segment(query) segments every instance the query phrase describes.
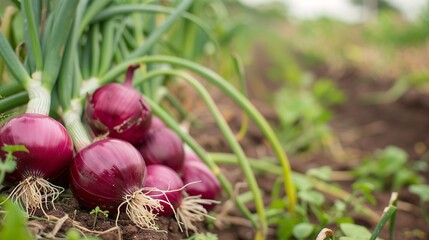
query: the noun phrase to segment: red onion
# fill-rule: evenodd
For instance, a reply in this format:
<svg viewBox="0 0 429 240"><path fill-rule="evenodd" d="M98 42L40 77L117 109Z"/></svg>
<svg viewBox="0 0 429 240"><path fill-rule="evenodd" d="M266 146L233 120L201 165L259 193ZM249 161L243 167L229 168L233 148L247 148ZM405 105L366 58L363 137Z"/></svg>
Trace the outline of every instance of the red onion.
<svg viewBox="0 0 429 240"><path fill-rule="evenodd" d="M147 166L147 174L145 187L150 189L171 190L164 193L156 190L152 190L146 194L155 199L161 200L161 204L163 207L162 211L159 211L159 215L166 216L172 215L179 206L182 200L182 193L183 183L181 179L175 171L168 167L161 165L156 164Z"/></svg>
<svg viewBox="0 0 429 240"><path fill-rule="evenodd" d="M147 167L147 173L146 190L148 190L147 195L160 200L163 205L163 212L158 213L162 215L170 215L174 212L180 227L184 227L188 236L188 230L197 231L197 229L193 222L198 221L203 221L205 217L212 217L207 214L207 210L202 206L205 205L217 203L216 201L207 199L202 199L198 196L187 196L183 190L184 186L180 178L176 172L167 166L161 165L151 165Z"/></svg>
<svg viewBox="0 0 429 240"><path fill-rule="evenodd" d="M215 200L218 196L221 188L218 180L211 170L203 163L195 153L186 150L184 164L182 170L182 179L184 184L188 184L185 190L190 196L201 196L201 198ZM208 210L212 209L215 206L212 204L203 206ZM189 184L190 183L195 183L193 184Z"/></svg>
<svg viewBox="0 0 429 240"><path fill-rule="evenodd" d="M151 127L151 129L163 128L166 127L166 126L162 120L155 116L152 116Z"/></svg>
<svg viewBox="0 0 429 240"><path fill-rule="evenodd" d="M119 215L120 209L122 205L126 204L126 211L131 220L141 227L155 229L157 228L154 221L155 217L151 210L161 207L158 201L146 196L142 191L145 183L146 173L146 166L144 161L139 153L130 143L117 139L105 139L96 142L84 148L76 155L71 164L70 169L70 178L71 188L76 198L82 205L91 209L97 206L103 209L115 212L117 209Z"/></svg>
<svg viewBox="0 0 429 240"><path fill-rule="evenodd" d="M138 67L130 66L127 72L126 80L124 84L112 83L104 85L95 91L92 96L88 98L85 111L85 115L89 125L96 135L106 135L110 137L124 140L136 145L147 133L151 124L151 109L139 92L132 88L132 83L133 71Z"/></svg>
<svg viewBox="0 0 429 240"><path fill-rule="evenodd" d="M164 165L169 167L176 171L180 171L182 167L184 158L184 149L182 141L176 133L171 130L167 128L158 128L154 129L151 129L146 137L144 138L142 143L138 147L141 154L147 165L158 164Z"/></svg>
<svg viewBox="0 0 429 240"><path fill-rule="evenodd" d="M0 129L0 146L6 145L24 145L28 150L28 152L15 152L14 155L16 157L17 167L12 173L7 174L5 179L7 183L14 184L21 181L11 194L11 197L19 202L24 206L27 213L32 213L38 208L42 208L42 202L53 201L64 189L53 185L46 180L53 179L59 176L69 163L73 156L73 149L72 142L65 128L57 121L45 115L33 113L26 113L8 120ZM0 152L3 157L5 152ZM41 194L34 194L36 192Z"/></svg>

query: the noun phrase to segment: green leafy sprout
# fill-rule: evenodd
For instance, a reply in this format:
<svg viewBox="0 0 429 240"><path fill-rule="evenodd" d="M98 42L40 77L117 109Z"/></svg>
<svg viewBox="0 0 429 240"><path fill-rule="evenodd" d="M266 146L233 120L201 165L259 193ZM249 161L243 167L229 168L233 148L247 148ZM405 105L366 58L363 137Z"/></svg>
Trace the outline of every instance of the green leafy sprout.
<svg viewBox="0 0 429 240"><path fill-rule="evenodd" d="M13 154L14 152L21 151L29 153L26 147L22 145L4 145L1 149L6 152L6 156L4 160L0 162L0 184L2 184L4 180L6 173L10 173L13 172L16 167L16 163L15 161L16 157Z"/></svg>
<svg viewBox="0 0 429 240"><path fill-rule="evenodd" d="M94 214L94 217L93 228L95 228L97 218L98 214L105 215L103 216L107 218L108 216L109 211L107 210L102 211L98 205L97 207L91 210L90 214Z"/></svg>

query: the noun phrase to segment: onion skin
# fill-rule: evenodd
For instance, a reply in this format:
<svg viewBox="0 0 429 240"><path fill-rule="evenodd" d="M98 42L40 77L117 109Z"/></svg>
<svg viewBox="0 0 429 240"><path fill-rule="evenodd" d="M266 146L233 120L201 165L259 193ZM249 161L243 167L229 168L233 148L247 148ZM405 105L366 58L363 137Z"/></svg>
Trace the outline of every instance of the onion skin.
<svg viewBox="0 0 429 240"><path fill-rule="evenodd" d="M218 196L220 192L221 187L219 182L213 173L199 158L195 153L186 151L185 155L185 159L184 164L182 170L182 178L184 185L189 184L184 190L191 196L199 196L203 199L215 200ZM208 210L212 209L216 205L208 205L204 204L203 206Z"/></svg>
<svg viewBox="0 0 429 240"><path fill-rule="evenodd" d="M179 136L174 132L167 128L156 128L150 130L148 134L144 139L142 143L137 147L144 159L147 165L159 164L167 166L178 172L180 171L183 165L184 157L184 150L183 143Z"/></svg>
<svg viewBox="0 0 429 240"><path fill-rule="evenodd" d="M60 123L46 115L31 113L26 113L7 120L0 129L0 147L6 144L11 145L23 145L27 148L29 152L16 152L13 154L16 158L17 166L14 172L7 174L5 178L6 183L11 184L21 181L31 176L47 179L53 179L59 176L67 167L73 156L73 146L72 141L65 128ZM3 159L6 152L0 150Z"/></svg>
<svg viewBox="0 0 429 240"><path fill-rule="evenodd" d="M144 187L146 175L146 166L144 161L140 154L130 143L117 139L109 139L109 138L93 143L80 151L74 158L70 166L70 185L75 197L83 206L92 209L98 206L102 209L116 212L118 207L124 200L124 196L132 193Z"/></svg>
<svg viewBox="0 0 429 240"><path fill-rule="evenodd" d="M151 110L149 106L138 91L134 90L131 86L115 83L111 83L103 86L96 90L92 96L88 97L85 109L85 116L88 123L95 135L107 135L112 138L116 138L124 140L134 144L139 143L147 133L151 125Z"/></svg>
<svg viewBox="0 0 429 240"><path fill-rule="evenodd" d="M164 196L160 191L151 191L146 194L155 199L166 201L170 202L174 209L176 209L180 206L183 196L183 192L181 188L183 187L183 183L181 179L177 173L169 167L162 165L148 165L147 168L147 174L145 188L155 188L160 190L165 191L169 190L171 192L166 192ZM174 213L171 206L161 201L161 205L163 206L163 211L158 211L158 214L162 216L170 216Z"/></svg>

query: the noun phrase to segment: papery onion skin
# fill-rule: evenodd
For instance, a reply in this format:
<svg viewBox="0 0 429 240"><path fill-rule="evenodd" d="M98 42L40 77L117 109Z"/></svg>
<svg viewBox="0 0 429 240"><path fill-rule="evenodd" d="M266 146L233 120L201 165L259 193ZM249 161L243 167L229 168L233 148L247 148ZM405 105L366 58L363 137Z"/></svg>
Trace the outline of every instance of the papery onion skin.
<svg viewBox="0 0 429 240"><path fill-rule="evenodd" d="M184 163L182 170L182 178L184 185L188 184L185 190L189 195L194 196L198 196L200 195L202 199L216 200L220 192L221 187L219 181L213 173L199 158L195 153L187 151L185 154L185 158ZM202 205L208 210L212 209L215 205Z"/></svg>
<svg viewBox="0 0 429 240"><path fill-rule="evenodd" d="M130 143L117 139L109 139L109 138L93 143L80 151L74 158L70 166L70 185L76 199L85 207L92 209L98 206L102 209L116 212L117 208L124 200L124 196L132 193L144 187L146 175L146 166L144 161L140 154Z"/></svg>
<svg viewBox="0 0 429 240"><path fill-rule="evenodd" d="M154 129L151 129L148 134L144 139L142 143L137 147L144 159L147 165L158 164L164 165L169 167L178 172L180 171L183 165L184 157L184 151L183 142L177 134L171 130L167 128L158 128Z"/></svg>
<svg viewBox="0 0 429 240"><path fill-rule="evenodd" d="M138 91L134 90L132 86L128 86L116 83L111 83L103 86L96 90L92 96L88 97L85 109L85 116L88 123L95 135L106 135L112 138L116 138L136 144L146 135L151 125L151 110L149 106Z"/></svg>
<svg viewBox="0 0 429 240"><path fill-rule="evenodd" d="M27 148L28 153L22 151L13 153L16 158L17 167L12 173L6 174L5 181L10 184L21 181L30 176L48 179L54 179L60 175L68 165L73 156L73 146L72 141L65 128L57 121L45 115L32 113L26 113L12 118L5 122L0 128L0 146L9 145L23 145ZM2 159L4 159L5 152L0 150Z"/></svg>
<svg viewBox="0 0 429 240"><path fill-rule="evenodd" d="M172 169L166 166L162 165L148 165L147 168L147 174L145 188L155 188L163 191L167 191L164 196L160 191L151 191L146 194L153 198L170 202L174 209L176 209L179 207L183 197L182 186L183 188L183 183L178 174ZM170 205L163 202L160 203L163 207L163 211L159 211L158 214L162 216L169 216L173 214L173 210Z"/></svg>

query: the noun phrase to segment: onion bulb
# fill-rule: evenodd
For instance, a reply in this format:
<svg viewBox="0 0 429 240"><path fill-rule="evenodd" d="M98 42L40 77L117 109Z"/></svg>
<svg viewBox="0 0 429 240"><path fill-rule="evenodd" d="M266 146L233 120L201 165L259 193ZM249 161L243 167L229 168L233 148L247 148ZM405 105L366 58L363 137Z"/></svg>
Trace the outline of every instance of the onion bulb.
<svg viewBox="0 0 429 240"><path fill-rule="evenodd" d="M147 172L149 173L146 178L146 182L145 186L147 191L149 189L148 195L155 199L161 200L162 210L157 213L162 216L171 216L179 206L182 200L182 193L183 183L181 179L175 171L168 167L161 165L148 165L147 168ZM162 176L169 176L167 177L160 177ZM162 190L164 191L157 191Z"/></svg>
<svg viewBox="0 0 429 240"><path fill-rule="evenodd" d="M161 128L165 128L166 126L162 120L155 116L152 116L151 127L149 128L154 129Z"/></svg>
<svg viewBox="0 0 429 240"><path fill-rule="evenodd" d="M211 170L205 165L195 153L186 150L185 155L184 164L182 168L182 177L183 183L188 185L185 190L190 196L201 196L201 198L214 200L218 197L221 188L218 180ZM208 210L212 209L215 205L203 205ZM193 182L194 184L188 184Z"/></svg>
<svg viewBox="0 0 429 240"><path fill-rule="evenodd" d="M114 83L107 84L97 89L92 95L88 97L85 109L85 116L88 123L95 135L121 139L136 145L147 133L151 124L151 109L140 93L133 88L132 83L133 73L137 66L129 66L126 76L126 80L124 84Z"/></svg>
<svg viewBox="0 0 429 240"><path fill-rule="evenodd" d="M3 124L0 128L0 146L9 145L23 145L27 148L28 152L15 152L17 166L13 172L6 175L5 180L6 184L14 184L19 183L9 196L23 207L28 214L32 215L36 209L41 208L43 211L43 204L48 202L52 203L64 189L56 186L47 181L56 178L65 170L73 156L73 147L71 139L66 130L60 123L46 115L31 113L26 113L10 119ZM0 149L2 158L6 155Z"/></svg>
<svg viewBox="0 0 429 240"><path fill-rule="evenodd" d="M143 140L141 144L137 147L144 159L147 165L158 164L164 165L169 167L176 171L180 171L183 165L184 157L184 150L183 143L179 136L174 132L168 128L158 128L152 129L152 127L148 134Z"/></svg>
<svg viewBox="0 0 429 240"><path fill-rule="evenodd" d="M133 222L142 228L157 229L155 222L155 215L152 210L161 208L160 202L148 196L143 193L146 176L146 166L144 161L140 154L130 143L117 139L112 139L108 138L93 143L79 151L73 160L70 167L70 180L71 188L77 200L84 206L91 209L97 206L110 211L117 212L117 219L118 219L121 207L125 205L127 214Z"/></svg>
<svg viewBox="0 0 429 240"><path fill-rule="evenodd" d="M207 199L203 199L199 196L189 196L182 190L188 186L184 185L177 172L168 167L163 165L151 165L147 167L147 177L145 190L149 190L146 194L159 200L163 205L162 212L159 212L160 215L168 216L174 213L180 228L184 227L187 235L189 230L196 232L197 228L193 222L201 222L207 217L214 218L209 215L203 205L215 204L218 201Z"/></svg>

